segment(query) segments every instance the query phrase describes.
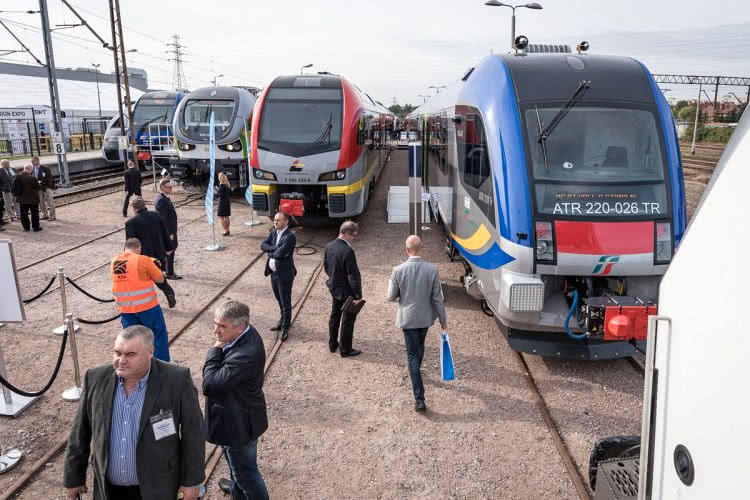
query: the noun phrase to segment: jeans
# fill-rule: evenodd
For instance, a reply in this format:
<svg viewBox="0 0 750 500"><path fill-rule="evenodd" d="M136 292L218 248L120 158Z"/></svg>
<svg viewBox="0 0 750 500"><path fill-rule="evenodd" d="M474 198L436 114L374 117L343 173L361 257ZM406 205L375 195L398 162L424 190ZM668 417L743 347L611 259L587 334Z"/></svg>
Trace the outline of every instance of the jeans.
<svg viewBox="0 0 750 500"><path fill-rule="evenodd" d="M274 271L271 275L272 287L273 292L276 299L279 304L280 312L280 317L279 324L281 328L287 329L290 328L292 308L292 293L293 281L285 281L280 279Z"/></svg>
<svg viewBox="0 0 750 500"><path fill-rule="evenodd" d="M148 327L154 335L154 357L165 362L170 362L168 343L168 336L167 329L161 307L157 304L155 307L138 313L122 313L120 318L123 329L135 325L142 325Z"/></svg>
<svg viewBox="0 0 750 500"><path fill-rule="evenodd" d="M243 446L232 447L224 446L223 450L227 459L231 475L233 481L232 496L234 500L268 500L269 496L265 483L257 465L257 440L254 440Z"/></svg>
<svg viewBox="0 0 750 500"><path fill-rule="evenodd" d="M421 365L423 360L425 340L428 328L418 328L414 329L403 329L407 354L408 368L412 384L413 391L416 402L424 402L424 387L421 374Z"/></svg>

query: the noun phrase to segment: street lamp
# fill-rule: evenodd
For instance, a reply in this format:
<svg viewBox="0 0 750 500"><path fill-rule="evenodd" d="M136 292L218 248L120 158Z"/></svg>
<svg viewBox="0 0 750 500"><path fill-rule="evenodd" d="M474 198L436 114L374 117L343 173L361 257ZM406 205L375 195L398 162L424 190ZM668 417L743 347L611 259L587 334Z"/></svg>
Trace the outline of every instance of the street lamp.
<svg viewBox="0 0 750 500"><path fill-rule="evenodd" d="M215 75L212 80L212 82L213 86L217 86L217 78L221 77L225 77L224 76L223 74L218 74L220 75Z"/></svg>
<svg viewBox="0 0 750 500"><path fill-rule="evenodd" d="M431 86L427 87L433 90L434 88L439 95L440 89L444 89L447 87L444 85L442 86Z"/></svg>
<svg viewBox="0 0 750 500"><path fill-rule="evenodd" d="M300 70L300 74L303 74L303 71L304 69L312 67L314 65L311 63L309 64L308 64L301 66Z"/></svg>
<svg viewBox="0 0 750 500"><path fill-rule="evenodd" d="M488 6L503 7L508 7L512 9L512 15L511 38L511 50L515 49L514 45L515 41L515 8L527 8L535 10L540 10L543 8L540 4L535 2L516 6L500 2L496 0L489 0L484 4Z"/></svg>
<svg viewBox="0 0 750 500"><path fill-rule="evenodd" d="M100 94L99 81L99 68L101 64L97 63L91 63L94 68L95 68L96 76L97 95L98 103L98 107L99 117L100 121L102 119L101 108Z"/></svg>
<svg viewBox="0 0 750 500"><path fill-rule="evenodd" d="M423 98L423 105L429 97L430 97L432 96L424 95L418 95L418 96Z"/></svg>

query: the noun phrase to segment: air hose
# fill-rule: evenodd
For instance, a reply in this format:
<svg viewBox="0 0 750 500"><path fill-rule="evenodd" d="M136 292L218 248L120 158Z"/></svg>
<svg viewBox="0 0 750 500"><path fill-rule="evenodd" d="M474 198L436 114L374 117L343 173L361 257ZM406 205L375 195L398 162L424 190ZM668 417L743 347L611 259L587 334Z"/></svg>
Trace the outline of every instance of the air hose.
<svg viewBox="0 0 750 500"><path fill-rule="evenodd" d="M573 340L582 340L587 338L587 333L576 334L571 331L569 325L569 321L576 309L578 302L578 291L574 289L573 294L573 301L565 319L564 325L566 334Z"/></svg>

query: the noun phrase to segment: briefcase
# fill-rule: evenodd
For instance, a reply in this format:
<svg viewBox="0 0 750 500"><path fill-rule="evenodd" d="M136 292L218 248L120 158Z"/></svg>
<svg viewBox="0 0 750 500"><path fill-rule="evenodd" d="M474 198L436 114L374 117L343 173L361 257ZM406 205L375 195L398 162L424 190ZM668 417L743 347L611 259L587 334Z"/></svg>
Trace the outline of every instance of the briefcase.
<svg viewBox="0 0 750 500"><path fill-rule="evenodd" d="M363 299L356 303L355 305L353 297L349 296L342 307L342 311L348 312L356 316L361 310L367 301Z"/></svg>

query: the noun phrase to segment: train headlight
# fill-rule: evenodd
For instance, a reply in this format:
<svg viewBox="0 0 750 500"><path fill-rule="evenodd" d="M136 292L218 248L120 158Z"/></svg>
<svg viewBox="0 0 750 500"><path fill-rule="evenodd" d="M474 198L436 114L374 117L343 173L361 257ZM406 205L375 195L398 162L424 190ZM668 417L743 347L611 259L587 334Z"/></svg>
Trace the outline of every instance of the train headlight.
<svg viewBox="0 0 750 500"><path fill-rule="evenodd" d="M275 181L276 179L275 175L273 173L264 171L259 169L255 169L254 172L254 176L258 179L271 181Z"/></svg>
<svg viewBox="0 0 750 500"><path fill-rule="evenodd" d="M179 150L181 151L185 151L186 152L195 149L195 145L193 144L184 143L180 141L177 141L177 145Z"/></svg>
<svg viewBox="0 0 750 500"><path fill-rule="evenodd" d="M238 140L232 143L228 144L226 144L218 145L219 149L224 151L231 152L237 152L242 150L242 146L241 142Z"/></svg>
<svg viewBox="0 0 750 500"><path fill-rule="evenodd" d="M671 261L672 253L672 242L671 223L660 223L655 223L655 251L654 260L655 264L667 264Z"/></svg>
<svg viewBox="0 0 750 500"><path fill-rule="evenodd" d="M535 222L536 246L536 257L538 261L543 261L550 262L554 261L555 256L552 223L550 222Z"/></svg>
<svg viewBox="0 0 750 500"><path fill-rule="evenodd" d="M328 181L341 180L345 179L346 175L346 169L338 170L324 173L319 176L319 182Z"/></svg>

